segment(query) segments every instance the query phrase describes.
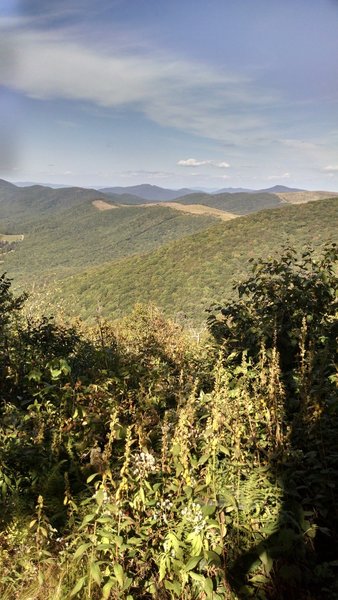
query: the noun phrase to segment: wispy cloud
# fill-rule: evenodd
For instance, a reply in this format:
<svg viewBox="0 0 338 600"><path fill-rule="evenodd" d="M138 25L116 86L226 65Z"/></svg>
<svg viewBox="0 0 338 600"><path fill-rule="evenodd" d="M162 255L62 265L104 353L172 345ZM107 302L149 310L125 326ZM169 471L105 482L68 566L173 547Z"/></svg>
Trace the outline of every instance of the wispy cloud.
<svg viewBox="0 0 338 600"><path fill-rule="evenodd" d="M199 166L208 164L208 161L203 160L199 160L192 158L188 158L190 159L182 159L178 161L177 160L177 165L187 167L199 167Z"/></svg>
<svg viewBox="0 0 338 600"><path fill-rule="evenodd" d="M311 142L306 141L297 139L281 139L280 141L284 146L297 150L305 151L310 150L310 151L315 150L318 148L318 144Z"/></svg>
<svg viewBox="0 0 338 600"><path fill-rule="evenodd" d="M329 172L338 172L338 164L336 165L328 165L323 168L324 171Z"/></svg>
<svg viewBox="0 0 338 600"><path fill-rule="evenodd" d="M169 126L212 139L235 143L245 136L247 143L262 135L262 131L268 127L263 108L272 105L274 98L257 87L254 82L235 73L227 73L210 65L182 59L144 48L142 52L136 52L135 47L127 48L125 43L106 49L85 43L80 39L73 39L69 31L34 31L26 27L17 27L12 31L3 32L3 42L17 48L16 57L17 66L3 64L1 75L3 85L30 97L42 100L59 99L87 101L95 105L111 109L125 107L142 113L151 120L163 126Z"/></svg>
<svg viewBox="0 0 338 600"><path fill-rule="evenodd" d="M178 161L177 160L177 165L185 167L196 167L208 165L220 168L229 168L230 164L226 162L222 161L208 160L200 160L193 158L190 158L186 159L182 159Z"/></svg>
<svg viewBox="0 0 338 600"><path fill-rule="evenodd" d="M267 177L268 180L272 180L289 179L290 177L290 173L286 172L285 173L277 175L271 175Z"/></svg>
<svg viewBox="0 0 338 600"><path fill-rule="evenodd" d="M230 166L230 164L226 162L222 161L224 162L213 162L214 165L220 168L229 168Z"/></svg>

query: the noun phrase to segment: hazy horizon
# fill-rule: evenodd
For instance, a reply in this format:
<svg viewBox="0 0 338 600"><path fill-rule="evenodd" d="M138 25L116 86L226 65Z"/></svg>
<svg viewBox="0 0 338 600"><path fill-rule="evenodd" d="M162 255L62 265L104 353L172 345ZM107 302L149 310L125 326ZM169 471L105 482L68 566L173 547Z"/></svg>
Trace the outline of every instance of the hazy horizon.
<svg viewBox="0 0 338 600"><path fill-rule="evenodd" d="M227 186L225 185L219 188L202 186L198 187L191 187L187 186L183 187L177 187L168 185L166 186L144 181L137 184L133 184L122 186L121 185L109 184L102 186L102 184L94 184L82 185L78 183L71 184L47 182L45 181L17 181L8 179L9 182L19 187L28 187L34 185L39 185L47 187L63 188L72 187L82 187L85 189L94 189L98 190L110 188L122 188L126 189L146 185L157 187L173 191L178 191L182 189L188 189L193 192L197 192L214 193L223 189L235 190L237 189L245 191L260 191L263 189L271 189L277 186L283 186L287 189L289 186L277 182L272 185L265 188L246 188L238 186ZM326 189L320 190L316 188L311 189L309 188L305 191L325 191L334 193L338 193L336 188ZM293 188L301 190L298 186L291 186Z"/></svg>

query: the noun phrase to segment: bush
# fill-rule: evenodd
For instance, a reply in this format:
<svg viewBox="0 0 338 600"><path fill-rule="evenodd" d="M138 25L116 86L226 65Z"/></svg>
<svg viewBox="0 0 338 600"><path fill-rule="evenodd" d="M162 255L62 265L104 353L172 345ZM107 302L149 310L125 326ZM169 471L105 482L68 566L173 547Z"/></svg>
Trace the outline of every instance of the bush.
<svg viewBox="0 0 338 600"><path fill-rule="evenodd" d="M209 328L218 343L224 344L226 353L247 351L250 356L257 358L262 346L269 350L276 346L284 374L288 374L297 364L304 345L314 353L323 353L323 349L329 345L332 354L337 333L337 324L335 317L338 307L336 294L337 280L335 265L338 259L338 249L335 243L326 247L322 255L318 259L310 249L299 256L293 248L287 248L280 258L264 260L252 261L252 275L233 289L238 297L224 306L211 307L208 322Z"/></svg>

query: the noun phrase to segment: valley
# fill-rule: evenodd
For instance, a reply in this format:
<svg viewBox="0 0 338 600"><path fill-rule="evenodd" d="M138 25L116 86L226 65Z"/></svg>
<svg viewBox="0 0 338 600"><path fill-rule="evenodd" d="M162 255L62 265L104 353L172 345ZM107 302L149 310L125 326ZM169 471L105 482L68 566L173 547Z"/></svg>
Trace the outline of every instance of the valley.
<svg viewBox="0 0 338 600"><path fill-rule="evenodd" d="M194 323L204 322L207 306L231 294L233 282L246 276L250 259L279 253L283 245L291 244L299 250L310 244L319 249L326 242L337 240L338 196L326 199L327 192L288 191L256 192L189 193L173 200L152 200L129 195L124 188L119 195L86 188L50 188L42 186L18 187L3 180L0 184L0 229L4 246L2 257L4 268L13 279L16 289L40 294L42 306L46 296L71 315L75 309L86 319L92 318L98 305L104 315L111 318L119 317L131 310L135 303L154 303L171 316L177 315Z"/></svg>

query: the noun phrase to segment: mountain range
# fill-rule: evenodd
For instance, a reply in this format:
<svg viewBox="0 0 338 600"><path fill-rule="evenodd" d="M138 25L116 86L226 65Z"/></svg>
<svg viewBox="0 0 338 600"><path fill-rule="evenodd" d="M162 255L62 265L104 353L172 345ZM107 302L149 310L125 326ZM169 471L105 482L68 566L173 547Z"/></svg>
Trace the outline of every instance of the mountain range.
<svg viewBox="0 0 338 600"><path fill-rule="evenodd" d="M75 187L54 189L39 184L22 188L0 179L0 259L17 289L35 290L32 299L40 294L39 304L51 303L51 308L62 305L67 312L77 311L87 318L92 318L98 305L106 316L118 316L131 309L135 302L154 302L169 314L183 313L195 322L203 321L205 307L231 293L233 279L246 275L249 258L279 253L282 245L289 242L300 250L310 242L317 248L330 241L337 241L338 197L328 192L287 191L244 192L209 194L202 192L189 193L170 201L163 200L147 201L124 190L123 194L109 193L100 190Z"/></svg>
<svg viewBox="0 0 338 600"><path fill-rule="evenodd" d="M239 187L237 188L230 187L214 190L198 188L189 188L171 189L149 184L141 184L133 186L116 186L110 187L92 186L92 189L96 189L105 194L113 194L122 195L126 194L153 201L169 201L174 200L182 196L197 192L202 192L210 194L231 193L237 193L241 192L252 193L266 192L270 193L283 192L290 192L307 191L299 188L293 188L281 185L276 185L272 187L258 190ZM56 189L71 187L64 184L45 184L39 183L39 185ZM28 187L38 185L34 182L18 182L14 184L19 187Z"/></svg>

